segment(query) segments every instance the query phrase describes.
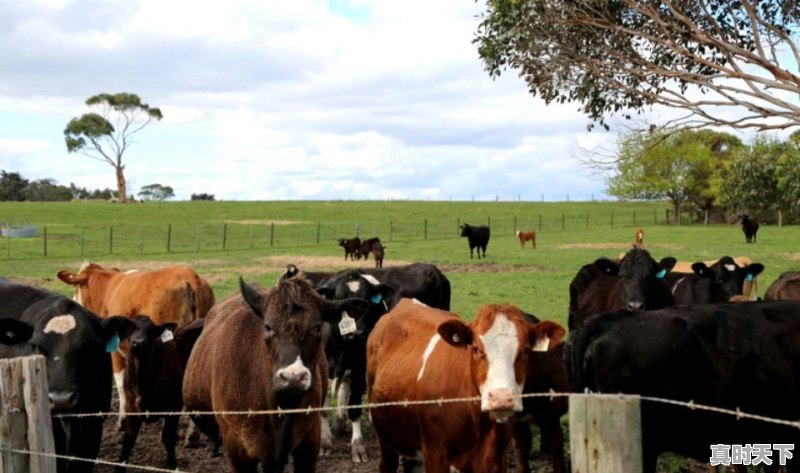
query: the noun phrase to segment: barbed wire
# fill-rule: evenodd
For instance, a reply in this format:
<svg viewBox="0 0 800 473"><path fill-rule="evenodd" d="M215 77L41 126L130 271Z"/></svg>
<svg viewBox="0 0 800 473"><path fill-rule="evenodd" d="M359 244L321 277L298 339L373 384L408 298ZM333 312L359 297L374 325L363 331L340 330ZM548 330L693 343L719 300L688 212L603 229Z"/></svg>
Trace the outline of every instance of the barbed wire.
<svg viewBox="0 0 800 473"><path fill-rule="evenodd" d="M45 452L38 452L13 448L4 447L0 446L0 450L10 453L28 455L33 455L50 458L60 459L70 461L76 461L88 463L93 463L99 465L122 467L146 471L165 473L189 473L185 471L177 469L168 469L149 466L126 463L120 463L99 459L84 458Z"/></svg>
<svg viewBox="0 0 800 473"><path fill-rule="evenodd" d="M184 411L146 412L124 413L124 416L162 417L186 415L193 416L274 415L307 414L356 409L373 409L387 407L406 407L422 405L439 405L466 402L480 402L481 398L477 396L468 397L394 401L377 403L366 403L344 406L328 406L293 408L284 409L215 411ZM780 425L800 429L800 420L790 420L771 417L745 412L739 408L733 409L695 403L694 401L685 401L632 394L591 393L591 392L580 393L560 392L551 391L539 393L527 393L515 396L517 398L550 398L575 396L605 399L638 399L642 401L666 404L684 407L694 410L700 410L733 416L739 419L747 419ZM71 413L54 415L55 418L108 417L119 415L119 412L98 412L96 413Z"/></svg>

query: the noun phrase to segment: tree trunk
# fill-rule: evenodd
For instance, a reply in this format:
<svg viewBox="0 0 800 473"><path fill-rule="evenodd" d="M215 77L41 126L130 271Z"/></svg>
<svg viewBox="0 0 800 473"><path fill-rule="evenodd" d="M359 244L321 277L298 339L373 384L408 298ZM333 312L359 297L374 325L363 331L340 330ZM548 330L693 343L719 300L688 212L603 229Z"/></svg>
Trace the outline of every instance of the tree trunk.
<svg viewBox="0 0 800 473"><path fill-rule="evenodd" d="M118 198L120 203L127 203L126 182L123 171L124 167L122 166L115 166L118 190Z"/></svg>
<svg viewBox="0 0 800 473"><path fill-rule="evenodd" d="M681 202L676 200L672 202L673 206L673 223L679 225L680 225L681 221L680 212L681 206Z"/></svg>

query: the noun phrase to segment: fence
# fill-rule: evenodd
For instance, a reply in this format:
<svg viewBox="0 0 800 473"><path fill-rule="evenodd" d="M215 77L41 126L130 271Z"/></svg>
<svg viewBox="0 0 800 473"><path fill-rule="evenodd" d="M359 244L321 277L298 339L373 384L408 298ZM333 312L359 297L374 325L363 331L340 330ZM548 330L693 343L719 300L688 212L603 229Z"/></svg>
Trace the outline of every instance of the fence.
<svg viewBox="0 0 800 473"><path fill-rule="evenodd" d="M734 416L737 420L748 419L796 428L800 428L800 422L774 418L711 406L667 399L635 395L583 393L524 393L521 398L568 396L570 407L569 422L572 471L578 473L617 473L621 471L635 473L642 471L641 421L640 402L661 403ZM55 472L55 457L98 464L129 467L145 471L166 472L180 472L155 467L116 463L98 459L84 459L53 454L52 426L45 401L47 397L47 386L44 357L37 356L0 361L0 443L0 473ZM203 412L198 411L129 413L128 415L153 416L209 415L235 415L239 416L309 414L334 411L339 407L309 407L292 409ZM480 403L480 397L402 401L348 406L347 409L376 409L389 406L436 405L465 402ZM53 418L109 417L116 416L118 412L56 414ZM29 426L21 430L14 426Z"/></svg>
<svg viewBox="0 0 800 473"><path fill-rule="evenodd" d="M48 257L88 257L93 256L208 252L279 248L293 248L335 244L339 238L379 236L384 242L399 242L457 238L460 234L460 224L489 225L493 236L512 236L518 229L545 232L658 225L669 224L668 214L661 210L651 208L589 213L534 214L479 218L429 218L326 222L309 222L290 224L252 224L224 223L139 225L125 224L103 226L93 225L53 225L39 226L36 237L18 238L5 237L0 243L0 254L7 259L30 259Z"/></svg>

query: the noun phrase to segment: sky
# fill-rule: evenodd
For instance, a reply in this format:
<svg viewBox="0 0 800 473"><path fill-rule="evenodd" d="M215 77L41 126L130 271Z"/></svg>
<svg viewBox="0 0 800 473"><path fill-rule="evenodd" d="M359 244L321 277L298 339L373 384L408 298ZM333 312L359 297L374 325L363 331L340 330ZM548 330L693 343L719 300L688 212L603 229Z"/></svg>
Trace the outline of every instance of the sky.
<svg viewBox="0 0 800 473"><path fill-rule="evenodd" d="M178 200L203 191L225 200L330 199L495 200L583 200L605 198L603 178L579 163L580 151L606 145L614 138L599 130L587 132L588 119L577 111L578 104L548 105L531 96L513 71L494 81L484 70L473 41L484 2L469 0L291 0L216 0L0 0L0 168L34 180L47 177L89 188L117 188L112 166L66 150L63 131L68 121L88 111L83 101L98 93L132 92L163 111L164 119L145 128L124 157L130 193L136 194L142 186L154 183L172 186Z"/></svg>

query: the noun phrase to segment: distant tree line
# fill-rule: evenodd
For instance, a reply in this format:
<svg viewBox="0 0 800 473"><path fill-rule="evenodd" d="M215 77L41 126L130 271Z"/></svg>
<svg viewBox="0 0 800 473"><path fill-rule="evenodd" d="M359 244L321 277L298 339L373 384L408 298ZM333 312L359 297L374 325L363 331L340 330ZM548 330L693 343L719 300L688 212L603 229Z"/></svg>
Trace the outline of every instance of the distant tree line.
<svg viewBox="0 0 800 473"><path fill-rule="evenodd" d="M68 186L60 185L55 179L47 178L32 180L25 179L20 173L0 170L0 201L69 201L73 199L95 199L110 200L115 194L110 188L89 190L84 187L79 187L72 183Z"/></svg>
<svg viewBox="0 0 800 473"><path fill-rule="evenodd" d="M196 194L192 193L190 197L192 201L200 200L213 201L215 200L215 196L213 194L201 193Z"/></svg>
<svg viewBox="0 0 800 473"><path fill-rule="evenodd" d="M679 224L681 212L689 211L694 220L701 220L707 213L712 221L731 219L740 213L748 213L768 222L800 219L800 132L796 132L785 141L766 134L759 135L749 144L744 144L735 136L717 131L684 129L677 132L662 132L634 133L622 138L613 176L608 179L608 194L624 199L667 200L672 204L674 221Z"/></svg>

